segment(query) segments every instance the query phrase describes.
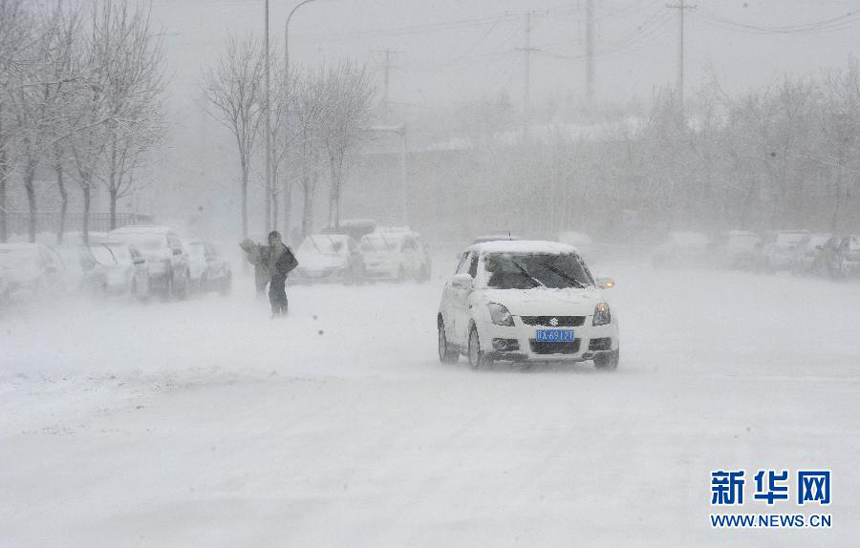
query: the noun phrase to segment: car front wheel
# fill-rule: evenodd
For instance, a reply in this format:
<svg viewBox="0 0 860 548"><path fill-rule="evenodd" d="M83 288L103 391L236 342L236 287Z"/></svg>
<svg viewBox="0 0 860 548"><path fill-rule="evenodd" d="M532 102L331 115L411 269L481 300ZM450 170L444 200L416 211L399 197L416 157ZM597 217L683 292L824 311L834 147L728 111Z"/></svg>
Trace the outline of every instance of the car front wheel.
<svg viewBox="0 0 860 548"><path fill-rule="evenodd" d="M444 321L440 318L437 323L438 335L438 354L441 363L456 364L459 359L459 352L448 344L445 330Z"/></svg>
<svg viewBox="0 0 860 548"><path fill-rule="evenodd" d="M488 367L492 366L492 359L487 357L481 348L480 340L477 328L473 325L470 331L468 346L468 356L470 367L476 370L483 366Z"/></svg>
<svg viewBox="0 0 860 548"><path fill-rule="evenodd" d="M614 370L618 368L620 349L615 351L598 354L594 359L595 368L603 370Z"/></svg>

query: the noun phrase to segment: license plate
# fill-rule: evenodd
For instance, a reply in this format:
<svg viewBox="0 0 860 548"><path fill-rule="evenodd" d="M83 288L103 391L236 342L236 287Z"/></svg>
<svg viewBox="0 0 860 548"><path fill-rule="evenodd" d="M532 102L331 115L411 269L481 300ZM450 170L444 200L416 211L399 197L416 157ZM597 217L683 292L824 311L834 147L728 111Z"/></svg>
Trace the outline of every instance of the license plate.
<svg viewBox="0 0 860 548"><path fill-rule="evenodd" d="M574 331L565 329L538 329L536 332L536 342L574 342Z"/></svg>

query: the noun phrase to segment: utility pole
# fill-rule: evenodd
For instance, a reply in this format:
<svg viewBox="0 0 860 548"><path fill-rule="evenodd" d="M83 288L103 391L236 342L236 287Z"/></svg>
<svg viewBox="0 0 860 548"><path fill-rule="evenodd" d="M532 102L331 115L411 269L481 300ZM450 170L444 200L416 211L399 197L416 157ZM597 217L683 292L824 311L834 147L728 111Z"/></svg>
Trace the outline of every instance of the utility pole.
<svg viewBox="0 0 860 548"><path fill-rule="evenodd" d="M269 0L265 0L264 30L264 44L265 50L264 54L265 64L265 158L265 191L266 195L265 202L265 229L268 234L272 229L272 204L273 192L271 168L272 167L271 132L271 116L270 112L271 102L270 75L270 56L269 33Z"/></svg>
<svg viewBox="0 0 860 548"><path fill-rule="evenodd" d="M382 119L383 123L387 124L389 119L390 102L389 97L389 93L390 73L392 68L395 68L392 62L392 57L400 52L391 50L390 48L386 48L382 53L384 54L383 69L383 84Z"/></svg>
<svg viewBox="0 0 860 548"><path fill-rule="evenodd" d="M674 9L678 9L679 13L679 34L678 57L678 69L677 94L679 107L683 112L684 104L684 64L685 54L684 50L685 42L684 38L685 24L685 11L688 9L694 9L696 5L686 5L684 0L679 0L679 4L667 5L668 8Z"/></svg>
<svg viewBox="0 0 860 548"><path fill-rule="evenodd" d="M523 50L524 56L524 78L523 101L523 137L526 138L528 134L531 122L530 89L530 67L531 55L538 50L531 47L531 41L530 37L531 31L531 18L532 12L525 13L525 47L517 49Z"/></svg>
<svg viewBox="0 0 860 548"><path fill-rule="evenodd" d="M594 90L595 86L594 77L594 0L587 0L586 7L586 106L589 113L593 110L594 104Z"/></svg>
<svg viewBox="0 0 860 548"><path fill-rule="evenodd" d="M299 8L304 5L314 1L315 0L303 0L294 7L289 13L286 20L284 32L284 75L285 79L286 93L293 94L292 81L290 76L289 49L289 27L292 17ZM286 242L291 236L291 212L292 206L291 189L291 185L288 171L284 178L283 200L284 214L284 231L283 235ZM289 105L284 111L284 122L285 130L289 132ZM284 146L289 146L289 139L286 145Z"/></svg>

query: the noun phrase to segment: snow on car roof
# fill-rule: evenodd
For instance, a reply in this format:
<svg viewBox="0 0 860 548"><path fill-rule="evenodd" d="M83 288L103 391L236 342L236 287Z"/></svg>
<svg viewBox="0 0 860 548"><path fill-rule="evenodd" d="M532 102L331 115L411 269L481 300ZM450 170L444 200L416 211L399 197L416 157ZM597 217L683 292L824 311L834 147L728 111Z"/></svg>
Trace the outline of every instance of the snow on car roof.
<svg viewBox="0 0 860 548"><path fill-rule="evenodd" d="M498 240L494 241L474 244L466 249L480 253L547 253L551 254L572 253L578 253L577 248L571 245L558 242L535 240Z"/></svg>

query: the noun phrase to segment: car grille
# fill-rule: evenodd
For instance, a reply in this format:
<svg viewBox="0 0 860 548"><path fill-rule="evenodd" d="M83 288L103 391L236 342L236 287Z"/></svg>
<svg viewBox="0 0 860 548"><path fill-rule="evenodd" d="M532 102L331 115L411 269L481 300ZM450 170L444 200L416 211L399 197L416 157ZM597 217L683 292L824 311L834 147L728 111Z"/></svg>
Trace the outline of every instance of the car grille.
<svg viewBox="0 0 860 548"><path fill-rule="evenodd" d="M581 326L584 324L585 316L521 316L522 322L527 325L537 326L560 327L574 327ZM553 319L557 319L557 324L552 322Z"/></svg>
<svg viewBox="0 0 860 548"><path fill-rule="evenodd" d="M534 339L530 340L530 347L532 352L536 354L546 355L549 354L574 354L579 352L581 339L577 338L572 342L538 342Z"/></svg>

